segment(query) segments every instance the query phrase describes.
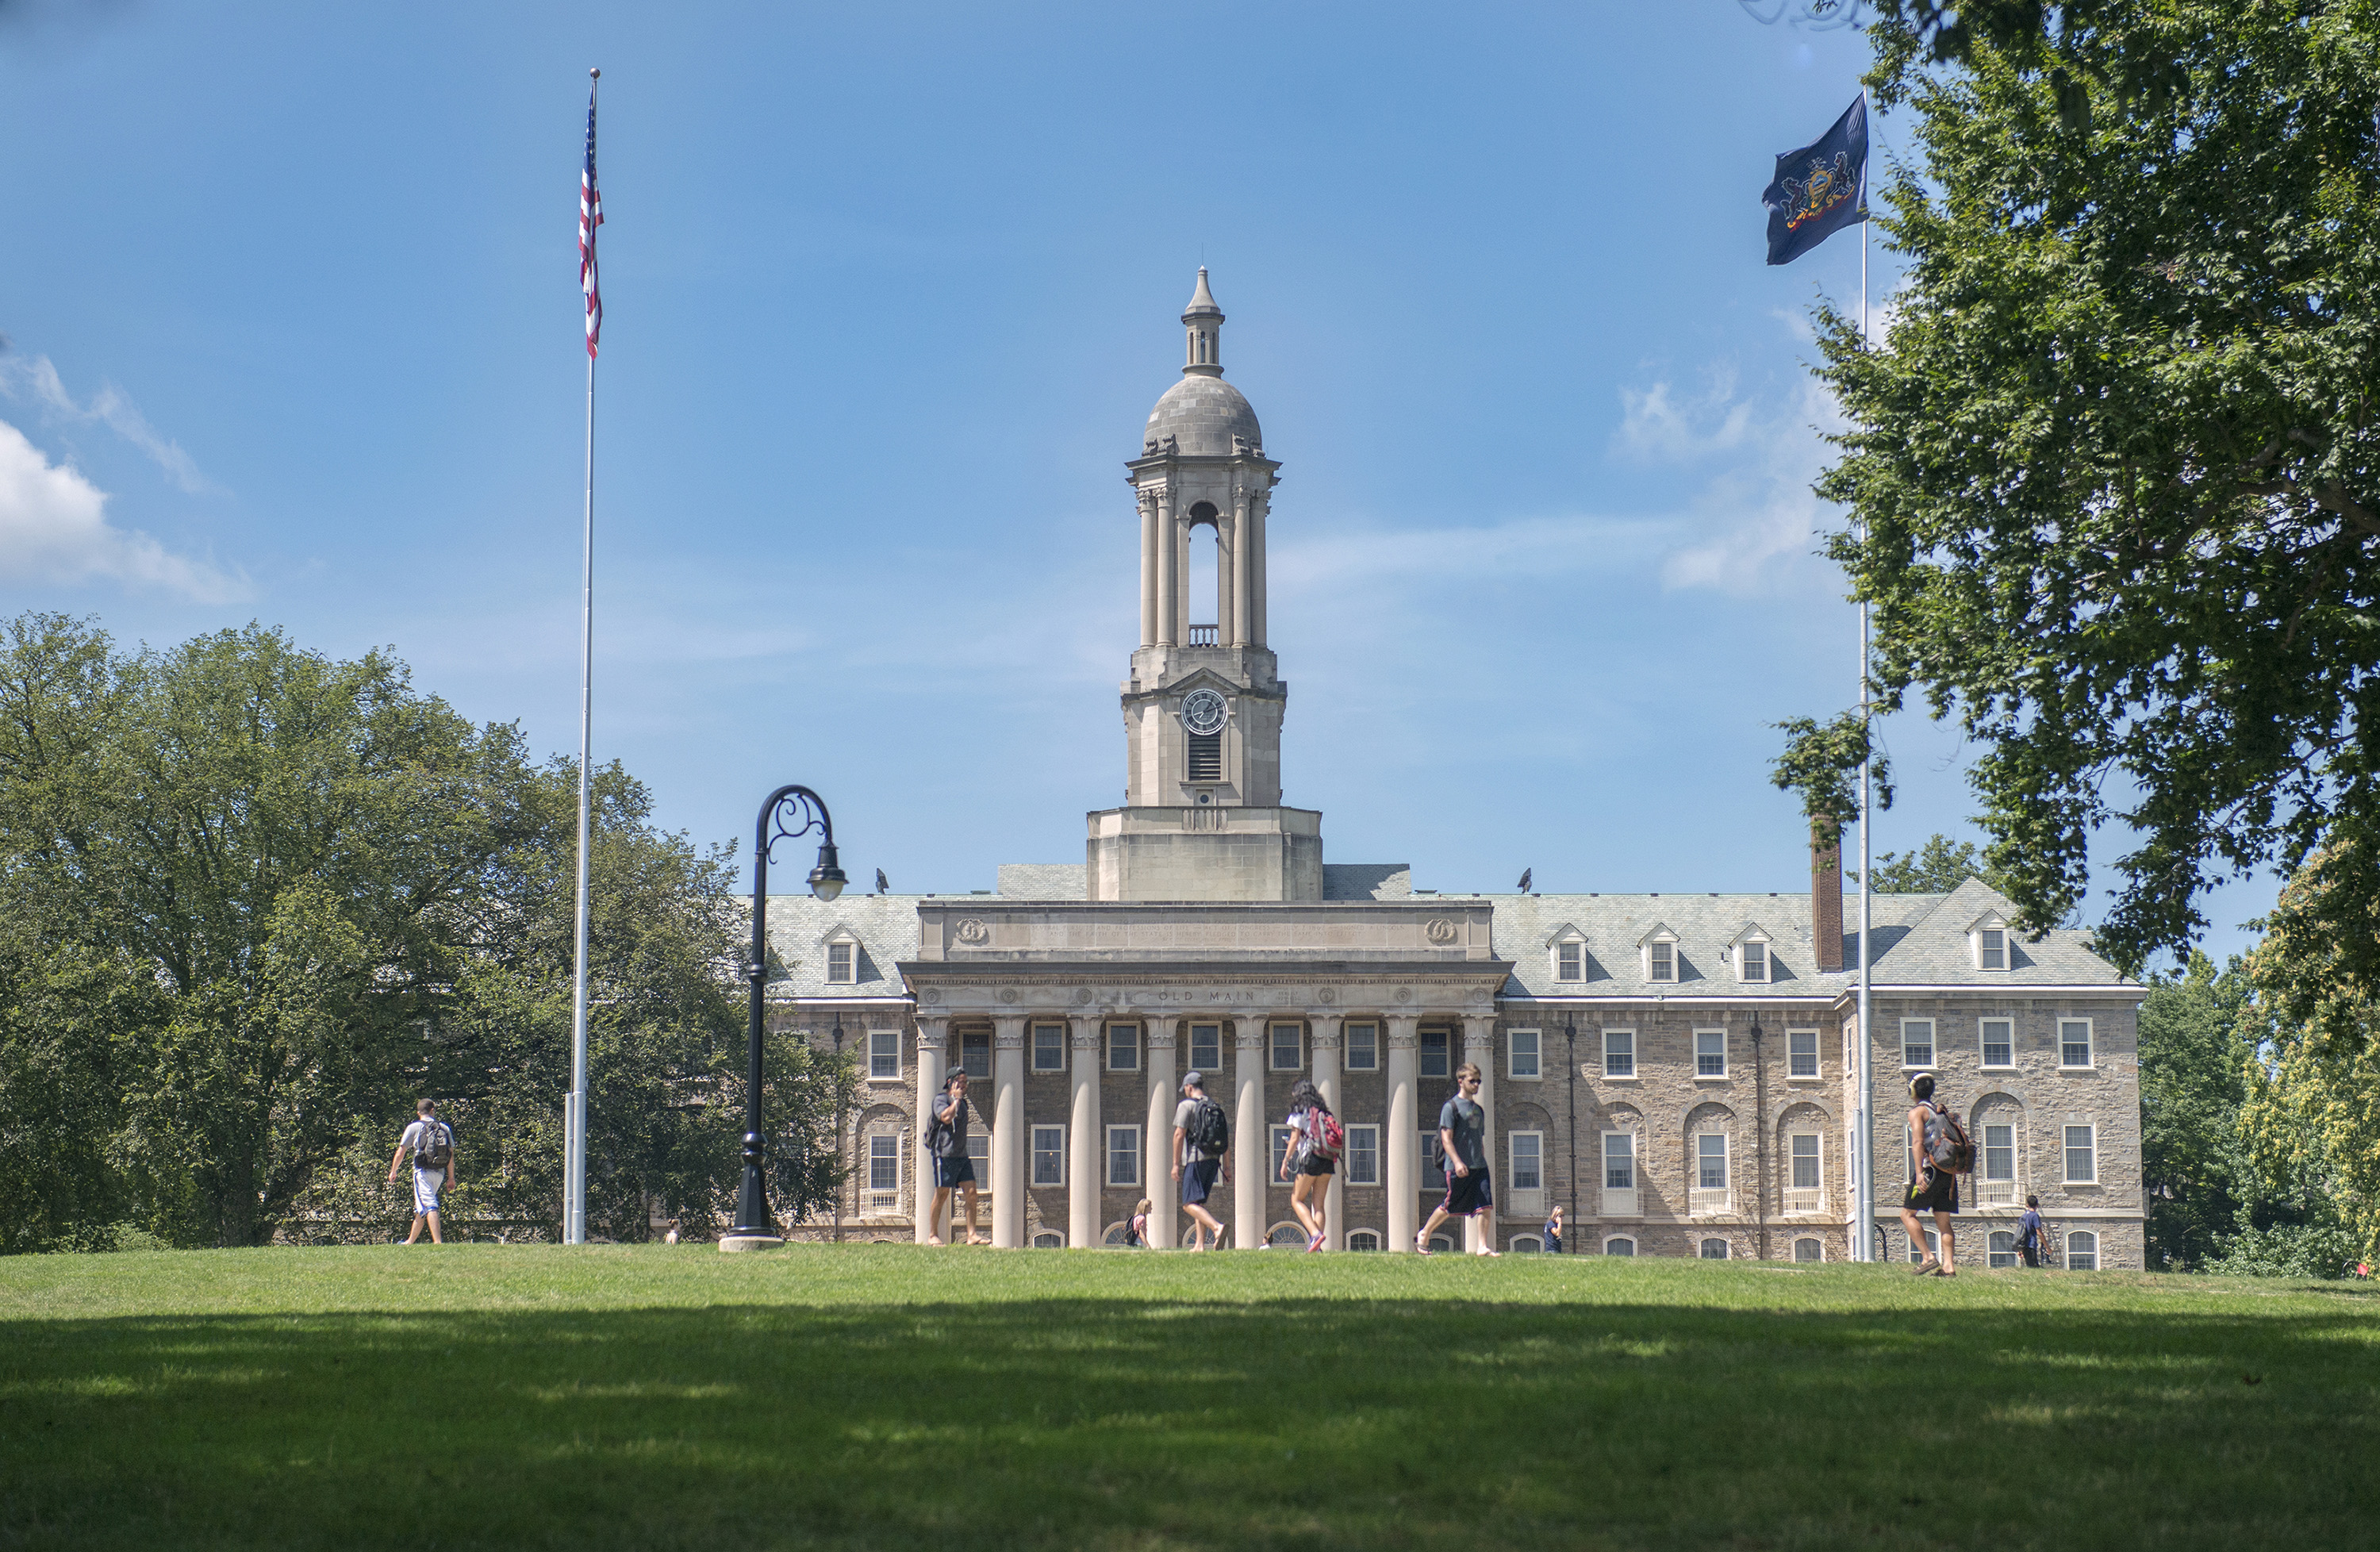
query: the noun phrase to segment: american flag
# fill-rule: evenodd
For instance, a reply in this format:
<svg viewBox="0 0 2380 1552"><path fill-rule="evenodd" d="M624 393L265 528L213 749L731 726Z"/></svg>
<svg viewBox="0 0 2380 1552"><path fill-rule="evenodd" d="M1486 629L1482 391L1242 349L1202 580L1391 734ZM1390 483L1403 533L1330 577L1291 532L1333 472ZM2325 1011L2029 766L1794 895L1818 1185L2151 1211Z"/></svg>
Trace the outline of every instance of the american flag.
<svg viewBox="0 0 2380 1552"><path fill-rule="evenodd" d="M596 170L596 112L594 90L591 86L588 120L585 160L582 175L578 238L581 260L581 278L586 308L585 320L587 348L590 360L597 356L602 313L596 254L596 228L603 223Z"/></svg>

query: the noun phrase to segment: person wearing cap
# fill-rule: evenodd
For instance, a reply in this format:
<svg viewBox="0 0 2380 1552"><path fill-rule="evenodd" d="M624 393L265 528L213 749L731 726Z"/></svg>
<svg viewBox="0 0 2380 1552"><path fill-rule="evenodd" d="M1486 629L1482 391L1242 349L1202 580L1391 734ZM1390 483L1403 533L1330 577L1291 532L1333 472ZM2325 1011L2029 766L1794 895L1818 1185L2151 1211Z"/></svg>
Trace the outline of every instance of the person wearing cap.
<svg viewBox="0 0 2380 1552"><path fill-rule="evenodd" d="M1229 1181L1228 1146L1210 1156L1200 1149L1192 1139L1200 1107L1218 1104L1206 1094L1203 1073L1195 1068L1184 1074L1180 1087L1183 1097L1174 1117L1172 1176L1180 1185L1181 1205L1193 1220L1193 1250L1220 1248L1224 1228L1205 1206L1219 1179Z"/></svg>
<svg viewBox="0 0 2380 1552"><path fill-rule="evenodd" d="M1924 1254L1917 1274L1955 1278L1953 1215L1958 1211L1957 1174L1948 1170L1937 1170L1929 1156L1928 1124L1945 1112L1935 1096L1936 1081L1931 1074L1920 1073L1910 1082L1909 1092L1914 1103L1905 1118L1909 1141L1910 1182L1900 1216L1913 1250ZM1918 1213L1930 1210L1934 1217L1939 1246L1938 1255L1924 1252L1924 1233Z"/></svg>

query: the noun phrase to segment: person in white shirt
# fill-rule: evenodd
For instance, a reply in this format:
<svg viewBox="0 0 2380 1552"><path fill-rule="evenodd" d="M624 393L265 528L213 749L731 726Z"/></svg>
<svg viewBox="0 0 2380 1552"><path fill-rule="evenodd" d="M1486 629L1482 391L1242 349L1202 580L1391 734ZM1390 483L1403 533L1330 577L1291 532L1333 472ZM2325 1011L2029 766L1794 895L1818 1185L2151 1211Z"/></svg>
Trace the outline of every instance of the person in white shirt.
<svg viewBox="0 0 2380 1552"><path fill-rule="evenodd" d="M1284 1124L1291 1134L1282 1156L1279 1178L1293 1179L1292 1209L1308 1234L1307 1253L1319 1252L1326 1240L1327 1190L1336 1167L1336 1158L1323 1144L1325 1122L1332 1113L1311 1080L1302 1079L1294 1085Z"/></svg>
<svg viewBox="0 0 2380 1552"><path fill-rule="evenodd" d="M435 1114L435 1101L425 1097L417 1103L418 1120L407 1127L392 1159L387 1181L393 1183L398 1179L400 1164L409 1151L413 1157L415 1213L406 1244L417 1243L426 1223L434 1243L443 1244L441 1206L443 1190L453 1188L455 1179L454 1134Z"/></svg>

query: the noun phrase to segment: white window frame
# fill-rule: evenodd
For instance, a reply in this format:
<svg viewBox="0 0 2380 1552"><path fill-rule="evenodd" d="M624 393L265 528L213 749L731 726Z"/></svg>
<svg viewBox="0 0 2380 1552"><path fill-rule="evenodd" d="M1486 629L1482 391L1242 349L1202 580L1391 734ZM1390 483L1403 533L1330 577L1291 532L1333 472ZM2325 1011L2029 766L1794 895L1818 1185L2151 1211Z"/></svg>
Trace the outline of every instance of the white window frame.
<svg viewBox="0 0 2380 1552"><path fill-rule="evenodd" d="M1279 1073L1293 1073L1305 1071L1305 1029L1303 1024L1290 1021L1268 1021L1265 1034L1268 1071ZM1286 1031L1292 1043L1293 1061L1286 1066L1280 1061L1281 1037Z"/></svg>
<svg viewBox="0 0 2380 1552"><path fill-rule="evenodd" d="M1730 1166L1731 1140L1729 1134L1722 1130L1706 1130L1694 1134L1693 1188L1697 1191L1712 1191L1731 1192L1732 1173ZM1717 1154L1721 1180L1716 1187L1706 1182L1705 1160L1711 1156L1703 1145L1708 1140L1716 1140L1719 1145Z"/></svg>
<svg viewBox="0 0 2380 1552"><path fill-rule="evenodd" d="M1508 1243L1507 1251L1515 1254L1541 1254L1546 1251L1541 1236L1532 1233L1514 1234Z"/></svg>
<svg viewBox="0 0 2380 1552"><path fill-rule="evenodd" d="M1646 982L1657 984L1676 984L1679 979L1680 952L1678 940L1674 934L1663 933L1646 938L1643 948L1644 977ZM1666 948L1667 975L1657 974L1661 967L1659 961L1664 956L1657 955L1656 949Z"/></svg>
<svg viewBox="0 0 2380 1552"><path fill-rule="evenodd" d="M2016 1193L2019 1153L2018 1123L2011 1120L1979 1122L1976 1130L1979 1135L1976 1179L1978 1206L2013 1205ZM2004 1129L2009 1136L2005 1146L2007 1174L1993 1174L1995 1146L1991 1134ZM2005 1204L1993 1201L1995 1185L2005 1186L2008 1200Z"/></svg>
<svg viewBox="0 0 2380 1552"><path fill-rule="evenodd" d="M2060 1071L2091 1071L2095 1069L2095 1020L2089 1017L2074 1018L2061 1016L2057 1020L2058 1029L2059 1066ZM2069 1030L2077 1026L2082 1029L2084 1061L2077 1063L2070 1060Z"/></svg>
<svg viewBox="0 0 2380 1552"><path fill-rule="evenodd" d="M901 1031L894 1029L869 1029L868 1033L870 1082L899 1083L902 1079Z"/></svg>
<svg viewBox="0 0 2380 1552"><path fill-rule="evenodd" d="M1773 956L1771 952L1772 940L1764 933L1749 934L1736 943L1734 955L1736 976L1741 984L1768 984L1772 979ZM1751 954L1756 948L1760 957L1759 974L1751 973Z"/></svg>
<svg viewBox="0 0 2380 1552"><path fill-rule="evenodd" d="M1454 1048L1452 1032L1442 1029L1416 1031L1416 1073L1423 1079L1451 1078L1453 1069L1457 1064L1453 1059ZM1433 1072L1429 1062L1434 1053L1444 1064L1440 1070Z"/></svg>
<svg viewBox="0 0 2380 1552"><path fill-rule="evenodd" d="M897 1132L871 1132L868 1136L868 1174L866 1189L870 1195L895 1194L901 1190L903 1156L906 1151ZM892 1179L891 1185L878 1185L877 1166L880 1163L889 1164ZM879 1146L889 1143L889 1147Z"/></svg>
<svg viewBox="0 0 2380 1552"><path fill-rule="evenodd" d="M1063 1187L1067 1182L1066 1140L1068 1128L1062 1124L1036 1124L1029 1130L1027 1164L1033 1187ZM1045 1158L1053 1159L1052 1178L1044 1178L1042 1165ZM1045 1138L1055 1138L1054 1147L1042 1146Z"/></svg>
<svg viewBox="0 0 2380 1552"><path fill-rule="evenodd" d="M1191 1023L1188 1027L1187 1053L1189 1069L1200 1071L1211 1079L1219 1074L1221 1064L1223 1045L1220 1023ZM1212 1058L1202 1058L1199 1054L1200 1034L1201 1030L1210 1032L1214 1044Z"/></svg>
<svg viewBox="0 0 2380 1552"><path fill-rule="evenodd" d="M1978 1017L1978 1056L1981 1068L1987 1071L2006 1071L2015 1069L2016 1021L2013 1017ZM2004 1026L2007 1033L2005 1061L1995 1062L1991 1058L1990 1030L1995 1025Z"/></svg>
<svg viewBox="0 0 2380 1552"><path fill-rule="evenodd" d="M1612 1130L1601 1134L1602 1143L1599 1156L1602 1160L1601 1176L1604 1191L1625 1191L1634 1194L1639 1188L1641 1170L1640 1149L1637 1145L1635 1133L1624 1130ZM1614 1186L1610 1182L1611 1153L1609 1141L1614 1138L1626 1140L1629 1183L1624 1186Z"/></svg>
<svg viewBox="0 0 2380 1552"><path fill-rule="evenodd" d="M1438 1129L1430 1126L1416 1133L1417 1160L1415 1178L1425 1192L1443 1191L1449 1175L1442 1167L1437 1169L1433 1179L1433 1143L1438 1137Z"/></svg>
<svg viewBox="0 0 2380 1552"><path fill-rule="evenodd" d="M1606 1028L1602 1031L1604 1054L1603 1075L1606 1081L1636 1082L1633 1038L1636 1032L1633 1028ZM1623 1059L1628 1070L1623 1073L1616 1073L1612 1070L1615 1056ZM1613 1044L1615 1036L1625 1044L1625 1050L1615 1051Z"/></svg>
<svg viewBox="0 0 2380 1552"><path fill-rule="evenodd" d="M1978 920L1969 931L1972 966L1979 972L1998 974L2006 972L2012 968L2014 955L2010 931L2006 921L1994 915ZM1995 949L1999 962L1996 964L1989 963Z"/></svg>
<svg viewBox="0 0 2380 1552"><path fill-rule="evenodd" d="M2061 1123L2061 1183L2069 1185L2095 1185L2099 1183L2096 1174L2096 1122L2069 1122ZM2087 1175L2078 1176L2072 1173L2075 1148L2072 1136L2079 1131L2086 1136L2083 1148L2091 1172Z"/></svg>
<svg viewBox="0 0 2380 1552"><path fill-rule="evenodd" d="M1345 1127L1345 1184L1351 1187L1374 1187L1380 1184L1381 1164L1379 1150L1380 1127L1376 1124L1352 1124ZM1367 1175L1358 1178L1355 1162L1359 1155L1368 1158L1370 1166Z"/></svg>
<svg viewBox="0 0 2380 1552"><path fill-rule="evenodd" d="M959 1051L958 1069L966 1073L971 1080L989 1082L991 1076L994 1041L990 1032L963 1031L958 1037ZM980 1052L980 1071L969 1063L969 1055Z"/></svg>
<svg viewBox="0 0 2380 1552"><path fill-rule="evenodd" d="M1904 1072L1930 1071L1934 1069L1939 1055L1937 1021L1932 1018L1905 1018L1900 1020L1901 1067ZM1926 1058L1922 1061L1912 1061L1910 1058L1912 1044L1910 1034L1912 1029L1920 1026L1925 1030L1925 1044Z"/></svg>
<svg viewBox="0 0 2380 1552"><path fill-rule="evenodd" d="M1602 1243L1602 1255L1614 1255L1623 1258L1636 1258L1639 1243L1634 1236L1622 1234L1607 1237ZM1625 1244L1627 1249L1623 1251L1615 1251L1612 1246Z"/></svg>
<svg viewBox="0 0 2380 1552"><path fill-rule="evenodd" d="M2100 1252L2099 1234L2095 1231L2071 1230L2065 1236L2063 1263L2066 1270L2099 1270ZM2078 1256L2088 1256L2090 1264L2086 1267L2077 1267ZM2088 1240L2088 1250L2080 1249L2076 1242Z"/></svg>
<svg viewBox="0 0 2380 1552"><path fill-rule="evenodd" d="M2008 1269L2016 1267L2021 1263L2013 1230L1992 1230L1987 1233L1986 1245L1987 1267L1993 1269Z"/></svg>
<svg viewBox="0 0 2380 1552"><path fill-rule="evenodd" d="M1791 1260L1797 1264L1825 1264L1826 1258L1825 1241L1821 1237L1805 1235L1796 1237L1791 1243ZM1800 1252L1804 1244L1815 1246L1817 1254L1805 1259Z"/></svg>
<svg viewBox="0 0 2380 1552"><path fill-rule="evenodd" d="M844 986L857 985L857 962L861 945L856 936L845 930L838 930L829 936L824 944L824 984ZM840 949L845 952L844 974L838 976L835 972L836 951Z"/></svg>
<svg viewBox="0 0 2380 1552"><path fill-rule="evenodd" d="M1065 1249L1065 1236L1063 1231L1045 1225L1034 1231L1029 1242L1029 1248L1041 1249Z"/></svg>
<svg viewBox="0 0 2380 1552"><path fill-rule="evenodd" d="M1141 1051L1144 1033L1137 1022L1109 1022L1104 1025L1104 1039L1107 1071L1113 1073L1136 1073L1142 1070ZM1125 1047L1130 1058L1128 1062L1120 1063L1117 1060L1119 1033L1125 1037Z"/></svg>
<svg viewBox="0 0 2380 1552"><path fill-rule="evenodd" d="M1507 1134L1507 1170L1504 1183L1498 1189L1514 1191L1534 1190L1541 1192L1546 1189L1546 1134L1539 1130L1513 1130ZM1535 1144L1536 1185L1533 1186L1522 1185L1519 1158L1522 1139L1528 1139Z"/></svg>
<svg viewBox="0 0 2380 1552"><path fill-rule="evenodd" d="M1118 1124L1105 1126L1106 1150L1106 1184L1112 1187L1138 1187L1141 1183L1141 1128L1135 1124ZM1120 1158L1128 1160L1131 1168L1131 1178L1120 1178L1116 1172L1116 1164ZM1129 1149L1118 1147L1118 1134L1129 1134Z"/></svg>
<svg viewBox="0 0 2380 1552"><path fill-rule="evenodd" d="M1346 1236L1346 1249L1351 1252L1378 1253L1382 1248L1382 1236L1379 1231L1367 1229L1349 1230Z"/></svg>
<svg viewBox="0 0 2380 1552"><path fill-rule="evenodd" d="M1506 1038L1507 1077L1514 1081L1541 1081L1543 1073L1542 1035L1538 1028L1508 1029ZM1529 1046L1528 1071L1522 1071L1520 1046L1524 1037Z"/></svg>
<svg viewBox="0 0 2380 1552"><path fill-rule="evenodd" d="M1723 1027L1698 1027L1694 1030L1694 1078L1696 1082L1714 1082L1726 1080L1729 1076L1729 1061L1730 1042L1728 1030ZM1704 1037L1717 1036L1718 1068L1716 1072L1705 1071Z"/></svg>
<svg viewBox="0 0 2380 1552"><path fill-rule="evenodd" d="M1807 1193L1817 1199L1815 1203L1798 1211L1820 1211L1823 1207L1825 1182L1825 1138L1823 1133L1798 1132L1787 1134L1784 1158L1787 1173L1788 1206L1786 1211L1790 1213L1798 1209L1790 1205L1797 1194ZM1812 1145L1808 1154L1812 1166L1812 1183L1804 1187L1800 1179L1800 1166L1804 1156L1798 1146L1806 1140Z"/></svg>
<svg viewBox="0 0 2380 1552"><path fill-rule="evenodd" d="M990 1178L990 1137L987 1130L979 1127L970 1131L965 1146L981 1193L988 1195Z"/></svg>
<svg viewBox="0 0 2380 1552"><path fill-rule="evenodd" d="M1380 1046L1379 1026L1376 1021L1352 1021L1343 1027L1342 1037L1345 1069L1350 1072L1378 1070L1379 1063L1378 1054ZM1352 1032L1359 1028L1367 1032L1368 1039L1364 1049L1366 1060L1360 1062L1355 1060L1357 1049Z"/></svg>
<svg viewBox="0 0 2380 1552"><path fill-rule="evenodd" d="M1724 1236L1702 1236L1696 1241L1697 1259L1724 1260L1731 1259L1731 1243ZM1710 1253L1713 1245L1718 1246L1719 1254L1715 1255Z"/></svg>
<svg viewBox="0 0 2380 1552"><path fill-rule="evenodd" d="M1823 1080L1822 1062L1821 1031L1815 1028L1789 1028L1786 1032L1788 1046L1788 1068L1787 1078L1789 1082L1817 1082ZM1803 1054L1794 1049L1794 1041L1806 1037L1808 1043L1807 1058L1809 1070L1805 1073L1800 1069Z"/></svg>
<svg viewBox="0 0 2380 1552"><path fill-rule="evenodd" d="M1573 984L1584 982L1587 946L1582 936L1566 936L1556 940L1551 946L1551 976L1558 983Z"/></svg>
<svg viewBox="0 0 2380 1552"><path fill-rule="evenodd" d="M1296 1134L1291 1127L1276 1124L1269 1128L1269 1165L1268 1182L1277 1188L1287 1189L1293 1184L1293 1178L1288 1182L1281 1179L1282 1164L1287 1156L1290 1141Z"/></svg>
<svg viewBox="0 0 2380 1552"><path fill-rule="evenodd" d="M1061 1073L1065 1072L1068 1043L1068 1030L1063 1021L1032 1021L1028 1032L1029 1054L1029 1070L1036 1073ZM1055 1038L1046 1049L1053 1059L1046 1063L1043 1059L1045 1049L1042 1038L1044 1031L1054 1031Z"/></svg>

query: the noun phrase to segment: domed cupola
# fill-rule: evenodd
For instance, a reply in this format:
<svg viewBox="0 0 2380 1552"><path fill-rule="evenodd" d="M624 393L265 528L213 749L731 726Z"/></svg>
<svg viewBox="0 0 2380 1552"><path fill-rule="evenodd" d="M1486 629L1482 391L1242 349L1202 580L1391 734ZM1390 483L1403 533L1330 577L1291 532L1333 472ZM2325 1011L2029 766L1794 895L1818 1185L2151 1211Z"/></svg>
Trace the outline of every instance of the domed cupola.
<svg viewBox="0 0 2380 1552"><path fill-rule="evenodd" d="M1237 389L1220 380L1220 334L1225 317L1209 290L1207 269L1201 267L1191 300L1181 320L1185 327L1184 378L1160 397L1149 417L1144 435L1144 457L1163 455L1229 456L1261 453L1262 433L1252 406Z"/></svg>

